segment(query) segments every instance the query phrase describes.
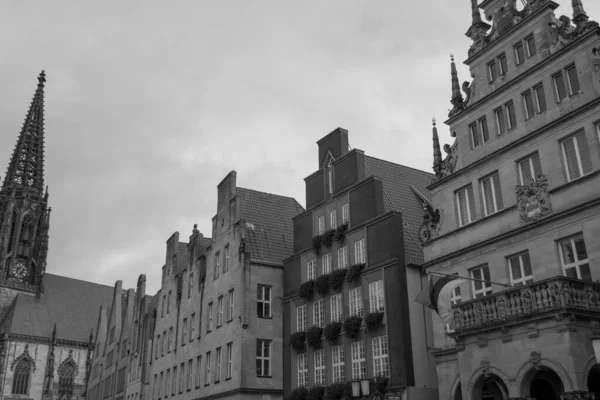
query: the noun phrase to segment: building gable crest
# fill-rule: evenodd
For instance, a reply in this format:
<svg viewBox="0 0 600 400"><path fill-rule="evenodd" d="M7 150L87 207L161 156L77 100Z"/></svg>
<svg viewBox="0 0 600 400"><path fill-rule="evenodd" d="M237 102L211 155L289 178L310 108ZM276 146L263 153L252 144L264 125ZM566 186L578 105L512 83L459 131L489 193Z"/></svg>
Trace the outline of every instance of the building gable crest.
<svg viewBox="0 0 600 400"><path fill-rule="evenodd" d="M28 344L26 344L23 353L16 358L15 358L11 364L11 371L13 371L16 364L17 365L20 361L24 360L28 362L31 366L32 367L32 371L35 372L36 365L34 360L29 353Z"/></svg>

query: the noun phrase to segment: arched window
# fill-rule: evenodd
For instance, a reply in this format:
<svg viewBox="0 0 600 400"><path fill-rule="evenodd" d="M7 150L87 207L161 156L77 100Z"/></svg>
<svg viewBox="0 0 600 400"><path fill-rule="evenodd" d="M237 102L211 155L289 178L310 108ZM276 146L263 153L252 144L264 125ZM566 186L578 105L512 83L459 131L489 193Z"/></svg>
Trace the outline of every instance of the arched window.
<svg viewBox="0 0 600 400"><path fill-rule="evenodd" d="M12 394L22 395L26 395L28 392L31 370L31 362L27 359L20 359L14 367L13 383L12 388Z"/></svg>
<svg viewBox="0 0 600 400"><path fill-rule="evenodd" d="M58 370L59 380L59 398L62 398L63 395L71 395L73 392L73 388L76 369L75 361L70 357L61 364Z"/></svg>
<svg viewBox="0 0 600 400"><path fill-rule="evenodd" d="M31 250L32 227L31 220L30 216L26 216L23 221L21 229L20 238L18 246L17 255L24 257L29 257Z"/></svg>

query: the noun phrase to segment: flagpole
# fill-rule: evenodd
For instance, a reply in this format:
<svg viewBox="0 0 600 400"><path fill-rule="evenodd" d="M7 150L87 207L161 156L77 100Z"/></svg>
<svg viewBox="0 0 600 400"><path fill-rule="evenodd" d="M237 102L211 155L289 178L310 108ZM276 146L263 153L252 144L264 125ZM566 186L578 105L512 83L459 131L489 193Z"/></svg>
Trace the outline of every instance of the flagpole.
<svg viewBox="0 0 600 400"><path fill-rule="evenodd" d="M426 272L430 274L435 274L444 276L460 278L461 279L465 279L473 281L482 282L498 285L511 288L515 286L506 284L490 281L460 276L456 275L446 274L434 271L430 271L432 272Z"/></svg>

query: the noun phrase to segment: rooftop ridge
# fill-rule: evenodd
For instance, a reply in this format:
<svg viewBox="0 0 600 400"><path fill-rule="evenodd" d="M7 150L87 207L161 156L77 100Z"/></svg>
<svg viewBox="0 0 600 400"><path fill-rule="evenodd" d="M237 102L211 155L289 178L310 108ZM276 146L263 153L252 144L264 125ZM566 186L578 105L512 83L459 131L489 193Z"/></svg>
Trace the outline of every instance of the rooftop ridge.
<svg viewBox="0 0 600 400"><path fill-rule="evenodd" d="M299 206L303 208L294 197L277 194L251 189L241 187L237 187L236 190L240 191L238 190L253 192L267 195L275 197L285 198L286 199L290 199L296 202Z"/></svg>
<svg viewBox="0 0 600 400"><path fill-rule="evenodd" d="M435 174L413 167L401 164L383 159L371 156L366 155L364 156L374 160L380 161L391 164L408 169L416 171L422 173L426 174L431 175L432 179L435 175Z"/></svg>

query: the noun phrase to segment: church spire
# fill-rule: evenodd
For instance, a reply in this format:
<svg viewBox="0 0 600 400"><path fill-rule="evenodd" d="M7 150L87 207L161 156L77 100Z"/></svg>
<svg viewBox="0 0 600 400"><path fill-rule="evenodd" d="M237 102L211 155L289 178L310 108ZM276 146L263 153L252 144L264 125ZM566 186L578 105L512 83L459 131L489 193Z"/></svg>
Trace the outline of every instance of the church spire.
<svg viewBox="0 0 600 400"><path fill-rule="evenodd" d="M582 0L572 0L573 16L573 21L578 27L582 22L586 22L590 19L589 18L583 7Z"/></svg>
<svg viewBox="0 0 600 400"><path fill-rule="evenodd" d="M439 142L439 138L437 130L435 117L432 119L433 125L432 133L433 139L433 154L434 156L433 169L436 174L438 174L441 168L442 159L441 150Z"/></svg>
<svg viewBox="0 0 600 400"><path fill-rule="evenodd" d="M453 54L451 54L451 71L452 95L451 102L454 107L449 113L449 117L453 116L459 112L464 108L464 100L460 88L458 76Z"/></svg>
<svg viewBox="0 0 600 400"><path fill-rule="evenodd" d="M46 80L44 71L43 70L38 77L38 85L19 136L10 161L5 178L2 185L2 191L19 188L30 188L40 196L42 196L44 188L43 175L44 169L44 84Z"/></svg>

